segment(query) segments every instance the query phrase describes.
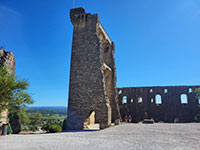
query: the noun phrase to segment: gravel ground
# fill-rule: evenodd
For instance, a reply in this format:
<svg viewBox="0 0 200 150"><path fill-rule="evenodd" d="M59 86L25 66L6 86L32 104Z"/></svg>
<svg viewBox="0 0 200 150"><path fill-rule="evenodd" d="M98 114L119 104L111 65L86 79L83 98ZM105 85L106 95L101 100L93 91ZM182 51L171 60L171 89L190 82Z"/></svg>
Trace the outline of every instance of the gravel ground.
<svg viewBox="0 0 200 150"><path fill-rule="evenodd" d="M51 134L22 135L0 136L0 150L75 150L79 149L84 150L91 150L98 149L107 150L112 149L119 150L117 149L128 150L146 150L161 150L165 149L172 150L200 150L200 124L195 123L179 124L165 124L159 123L157 124L124 124L108 128L100 131L82 132L70 132Z"/></svg>

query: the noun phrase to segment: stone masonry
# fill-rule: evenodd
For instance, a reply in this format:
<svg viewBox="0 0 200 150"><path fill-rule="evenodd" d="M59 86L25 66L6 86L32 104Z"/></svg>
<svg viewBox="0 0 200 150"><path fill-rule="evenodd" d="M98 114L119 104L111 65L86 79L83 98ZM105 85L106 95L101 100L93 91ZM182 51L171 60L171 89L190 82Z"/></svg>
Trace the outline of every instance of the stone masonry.
<svg viewBox="0 0 200 150"><path fill-rule="evenodd" d="M73 32L72 52L71 57L70 85L69 92L68 107L67 126L68 130L84 129L84 124L93 112L95 112L95 122L100 124L100 129L102 129L110 126L113 121L120 120L120 116L118 102L116 87L116 72L114 56L115 47L114 44L109 37L103 27L99 21L99 17L97 14L93 15L85 12L83 8L70 9L70 15L71 21L74 27Z"/></svg>
<svg viewBox="0 0 200 150"><path fill-rule="evenodd" d="M15 58L12 52L8 52L3 49L0 49L0 66L6 67L7 71L10 73L14 74L15 72L15 65L16 63ZM9 122L8 115L8 111L6 110L2 112L1 111L0 124L0 135L2 131L1 130L2 125L7 123Z"/></svg>
<svg viewBox="0 0 200 150"><path fill-rule="evenodd" d="M144 119L148 119L153 118L157 122L159 121L172 123L175 122L183 122L181 123L189 122L193 122L195 117L199 111L198 106L200 103L200 99L197 99L195 91L196 88L200 88L200 86L156 86L152 87L138 87L122 88L118 88L119 97L119 101L120 111L123 119L126 115L132 115L132 122L138 122Z"/></svg>
<svg viewBox="0 0 200 150"><path fill-rule="evenodd" d="M200 86L165 86L118 88L116 93L116 72L114 56L115 47L114 44L109 37L99 21L99 16L88 13L87 14L83 8L70 9L71 21L74 27L73 34L73 38L71 60L70 85L69 92L67 124L67 129L71 130L87 128L88 123L89 124L99 123L101 129L108 127L112 122L116 122L130 115L132 118L132 122L139 122L144 120L153 118L157 122L161 121L164 122L193 122L196 116L199 112L200 99L196 98L195 88L200 88Z"/></svg>
<svg viewBox="0 0 200 150"><path fill-rule="evenodd" d="M15 72L15 65L16 63L14 55L12 52L8 52L3 49L0 49L0 64L1 66L5 66L8 72L14 74Z"/></svg>

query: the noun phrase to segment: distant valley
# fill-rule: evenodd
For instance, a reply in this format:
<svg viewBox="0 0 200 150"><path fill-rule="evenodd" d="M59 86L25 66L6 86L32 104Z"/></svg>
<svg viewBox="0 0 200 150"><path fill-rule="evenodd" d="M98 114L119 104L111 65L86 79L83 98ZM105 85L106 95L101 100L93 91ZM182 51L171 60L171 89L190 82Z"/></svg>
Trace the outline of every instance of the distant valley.
<svg viewBox="0 0 200 150"><path fill-rule="evenodd" d="M57 114L66 115L67 113L67 106L30 106L26 108L27 110L27 112L39 112L43 114Z"/></svg>

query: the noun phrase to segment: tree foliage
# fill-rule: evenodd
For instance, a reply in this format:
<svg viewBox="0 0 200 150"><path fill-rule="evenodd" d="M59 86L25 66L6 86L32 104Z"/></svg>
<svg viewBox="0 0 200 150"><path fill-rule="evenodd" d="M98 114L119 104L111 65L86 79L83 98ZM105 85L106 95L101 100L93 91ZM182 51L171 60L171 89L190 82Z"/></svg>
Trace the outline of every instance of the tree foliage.
<svg viewBox="0 0 200 150"><path fill-rule="evenodd" d="M198 122L200 122L200 105L198 105L198 112L195 117L195 121ZM195 89L196 97L198 100L199 103L200 95L200 88L197 88Z"/></svg>
<svg viewBox="0 0 200 150"><path fill-rule="evenodd" d="M30 124L36 126L41 124L42 122L42 114L40 113L28 113L28 116L30 120Z"/></svg>
<svg viewBox="0 0 200 150"><path fill-rule="evenodd" d="M195 91L197 100L198 99L200 99L200 88L196 88Z"/></svg>
<svg viewBox="0 0 200 150"><path fill-rule="evenodd" d="M63 122L62 129L62 131L65 131L66 130L67 118L65 118Z"/></svg>
<svg viewBox="0 0 200 150"><path fill-rule="evenodd" d="M19 122L22 126L23 123L23 125L27 125L30 124L31 121L28 116L26 112L26 111L20 109L19 114L18 112L19 116Z"/></svg>
<svg viewBox="0 0 200 150"><path fill-rule="evenodd" d="M49 133L54 133L61 132L62 131L62 127L60 125L48 123L48 124L43 125L42 129L47 131Z"/></svg>
<svg viewBox="0 0 200 150"><path fill-rule="evenodd" d="M6 69L7 68L0 67L0 113L5 110L7 109L12 113L17 111L18 112L20 107L21 110L23 110L27 104L33 104L34 101L32 99L29 93L27 93L27 91L29 84L26 80L18 78L14 75L7 72Z"/></svg>

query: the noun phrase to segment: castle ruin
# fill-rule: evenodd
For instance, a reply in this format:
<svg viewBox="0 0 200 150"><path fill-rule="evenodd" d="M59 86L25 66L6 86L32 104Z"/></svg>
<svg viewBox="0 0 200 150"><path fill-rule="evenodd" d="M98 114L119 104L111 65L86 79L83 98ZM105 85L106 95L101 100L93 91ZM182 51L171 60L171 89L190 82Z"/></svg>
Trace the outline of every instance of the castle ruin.
<svg viewBox="0 0 200 150"><path fill-rule="evenodd" d="M198 104L200 104L200 100L196 96L196 89L200 87L200 86L156 86L152 87L136 87L122 88L118 88L119 100L120 112L123 119L127 115L132 115L132 122L136 123L144 120L145 119L152 119L156 122L166 122L170 123L179 122L183 123L190 122L194 122L195 117L199 112Z"/></svg>
<svg viewBox="0 0 200 150"><path fill-rule="evenodd" d="M115 48L114 43L109 37L99 20L99 17L96 13L95 15L88 13L87 14L83 8L70 9L70 15L71 21L74 27L73 30L73 38L71 60L70 84L69 93L68 105L67 126L68 130L82 129L86 127L91 116L95 117L92 122L100 123L100 129L106 128L112 124L110 123L120 119L120 116L118 102L116 86L116 72L114 56Z"/></svg>
<svg viewBox="0 0 200 150"><path fill-rule="evenodd" d="M132 116L132 122L139 122L145 119L153 119L157 122L161 121L164 122L193 122L195 117L199 112L198 106L200 103L200 99L197 99L195 91L199 86L170 86L140 87L120 88L116 88L116 72L114 56L115 46L99 21L99 16L88 13L87 14L83 8L70 9L71 21L74 27L73 32L73 36L71 60L70 85L69 90L67 126L67 130L84 129L89 124L100 123L100 129L102 129L110 126L112 122L118 121L122 119L126 116Z"/></svg>
<svg viewBox="0 0 200 150"><path fill-rule="evenodd" d="M6 67L6 69L9 73L14 74L15 72L15 65L16 63L14 55L12 52L8 52L1 48L0 51L0 66L2 67ZM7 124L9 122L8 115L8 110L3 110L5 111L1 112L0 121L0 136L2 131L1 128L3 124Z"/></svg>

